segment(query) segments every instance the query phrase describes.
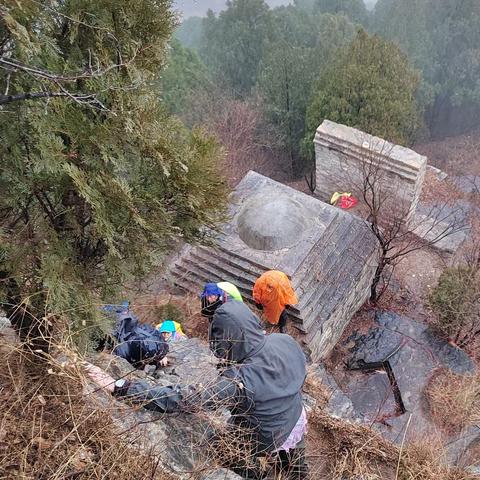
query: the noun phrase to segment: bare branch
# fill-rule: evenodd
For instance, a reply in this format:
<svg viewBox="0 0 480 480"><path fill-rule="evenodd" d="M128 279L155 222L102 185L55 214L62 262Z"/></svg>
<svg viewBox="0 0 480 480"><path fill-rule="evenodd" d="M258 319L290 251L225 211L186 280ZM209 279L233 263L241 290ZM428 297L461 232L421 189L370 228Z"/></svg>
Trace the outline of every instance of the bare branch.
<svg viewBox="0 0 480 480"><path fill-rule="evenodd" d="M74 96L79 101L93 100L96 97L93 95L75 95L63 92L29 92L13 95L0 95L0 105L2 105L14 102L26 100L32 100L44 98L61 97L69 97Z"/></svg>
<svg viewBox="0 0 480 480"><path fill-rule="evenodd" d="M0 67L11 72L22 71L36 77L45 79L56 82L74 82L81 79L88 79L101 77L110 71L127 65L127 63L117 64L111 65L103 70L98 68L96 72L88 69L83 72L71 75L64 75L56 73L52 73L39 68L30 66L14 60L10 58L0 57ZM135 58L136 54L127 62L130 63Z"/></svg>

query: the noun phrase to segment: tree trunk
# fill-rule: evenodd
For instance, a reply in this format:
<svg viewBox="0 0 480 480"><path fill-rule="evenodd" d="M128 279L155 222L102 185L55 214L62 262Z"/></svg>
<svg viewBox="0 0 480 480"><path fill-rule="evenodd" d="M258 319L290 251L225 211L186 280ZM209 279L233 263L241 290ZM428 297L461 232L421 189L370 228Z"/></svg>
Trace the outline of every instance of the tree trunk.
<svg viewBox="0 0 480 480"><path fill-rule="evenodd" d="M370 300L372 304L376 304L379 298L378 291L378 286L382 277L386 264L384 256L382 257L379 264L376 269L374 278L370 287Z"/></svg>

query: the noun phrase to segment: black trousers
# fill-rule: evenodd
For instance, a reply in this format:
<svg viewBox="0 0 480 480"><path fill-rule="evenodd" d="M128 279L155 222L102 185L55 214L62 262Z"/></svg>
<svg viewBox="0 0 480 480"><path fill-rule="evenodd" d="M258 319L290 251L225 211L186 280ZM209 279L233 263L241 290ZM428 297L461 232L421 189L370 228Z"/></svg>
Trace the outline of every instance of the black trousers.
<svg viewBox="0 0 480 480"><path fill-rule="evenodd" d="M285 333L286 326L287 322L287 314L285 309L284 309L281 314L279 318L278 326L281 333Z"/></svg>
<svg viewBox="0 0 480 480"><path fill-rule="evenodd" d="M287 308L285 308L280 315L278 325L280 333L286 333L287 316L286 309ZM258 309L263 310L263 305L257 303L255 304Z"/></svg>

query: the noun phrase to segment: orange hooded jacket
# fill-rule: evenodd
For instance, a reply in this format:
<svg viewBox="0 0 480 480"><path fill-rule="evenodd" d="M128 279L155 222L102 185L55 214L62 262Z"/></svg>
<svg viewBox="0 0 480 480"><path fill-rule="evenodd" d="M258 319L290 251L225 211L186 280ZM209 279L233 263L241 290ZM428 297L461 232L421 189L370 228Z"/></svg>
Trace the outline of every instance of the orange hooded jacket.
<svg viewBox="0 0 480 480"><path fill-rule="evenodd" d="M254 301L262 305L265 316L268 322L272 324L277 324L281 314L287 305L294 305L299 302L286 274L280 271L270 270L261 275L256 281L253 290Z"/></svg>

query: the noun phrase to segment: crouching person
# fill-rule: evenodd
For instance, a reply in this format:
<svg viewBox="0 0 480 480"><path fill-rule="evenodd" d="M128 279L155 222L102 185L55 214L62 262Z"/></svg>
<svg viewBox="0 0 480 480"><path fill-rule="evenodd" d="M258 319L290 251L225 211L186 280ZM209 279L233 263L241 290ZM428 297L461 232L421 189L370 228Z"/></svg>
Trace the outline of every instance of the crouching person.
<svg viewBox="0 0 480 480"><path fill-rule="evenodd" d="M217 401L227 401L232 415L232 423L252 433L257 457L266 460L270 459L274 468L279 467L292 478L300 479L306 476L303 441L306 430L306 418L301 392L306 374L305 356L297 343L290 336L278 334L264 335L260 321L246 305L238 302L229 302L218 308L214 314L209 333L210 348L215 356L227 362L227 366L223 371L214 387L199 395L204 402L210 400L212 406ZM259 464L258 468L229 466L245 478L264 478Z"/></svg>
<svg viewBox="0 0 480 480"><path fill-rule="evenodd" d="M290 336L280 334L264 335L259 320L247 306L240 302L228 302L219 307L213 316L209 331L210 350L227 365L210 387L162 387L154 388L143 382L117 381L114 394L146 403L146 407L164 412L189 411L200 408L214 409L220 407L227 408L231 413L230 424L252 435L255 461L246 463L241 460L249 455L249 451L242 452L238 461L229 467L244 478L261 479L274 473L275 477L280 476L277 468L288 478L301 480L307 477L304 450L304 438L306 431L306 416L301 393L306 374L305 357L300 347Z"/></svg>

